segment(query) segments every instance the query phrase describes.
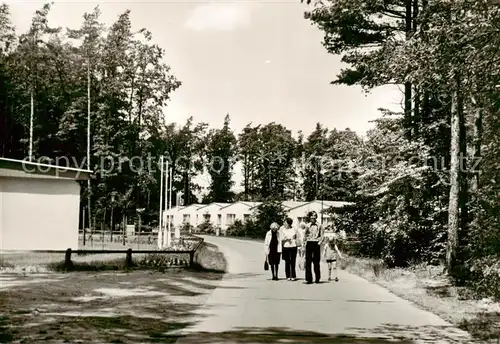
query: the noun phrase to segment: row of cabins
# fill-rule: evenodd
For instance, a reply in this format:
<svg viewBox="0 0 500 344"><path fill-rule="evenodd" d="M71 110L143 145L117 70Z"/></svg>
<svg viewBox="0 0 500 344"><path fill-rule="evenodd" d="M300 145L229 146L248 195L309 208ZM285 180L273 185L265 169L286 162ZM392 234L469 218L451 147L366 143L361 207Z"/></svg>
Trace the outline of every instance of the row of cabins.
<svg viewBox="0 0 500 344"><path fill-rule="evenodd" d="M232 203L224 203L194 204L183 207L174 207L164 212L164 220L166 224L169 219L174 227L186 225L188 224L195 227L207 222L224 233L228 228L238 220L244 223L251 219L261 202L255 202L239 201ZM348 202L315 200L310 202L292 201L284 201L282 204L288 217L292 218L295 224L299 224L304 221L306 216L309 211L315 211L320 215L322 211L332 207L341 207L348 204ZM323 214L323 224L329 224L333 222L329 215Z"/></svg>

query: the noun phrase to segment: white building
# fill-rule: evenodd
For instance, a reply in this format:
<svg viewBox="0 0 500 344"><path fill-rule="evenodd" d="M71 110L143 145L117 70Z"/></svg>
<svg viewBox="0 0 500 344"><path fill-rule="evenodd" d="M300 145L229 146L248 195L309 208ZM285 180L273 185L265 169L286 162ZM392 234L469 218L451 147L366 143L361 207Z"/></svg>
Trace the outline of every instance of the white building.
<svg viewBox="0 0 500 344"><path fill-rule="evenodd" d="M287 215L292 218L295 224L299 224L305 220L307 213L311 211L315 211L318 215L318 221L321 221L321 213L332 207L341 207L351 204L347 202L333 201L327 201L315 200L310 202L305 202L294 207L287 209ZM323 214L323 224L327 225L333 222L332 218L327 214Z"/></svg>
<svg viewBox="0 0 500 344"><path fill-rule="evenodd" d="M209 222L216 229L216 233L219 234L219 228L223 233L237 220L244 222L251 219L257 208L262 202L239 201L232 203L223 203L195 204L185 207L175 207L167 212L171 218L174 226L181 226L185 223L191 224L194 228L205 222ZM350 203L345 202L316 200L311 202L297 201L285 201L282 203L285 211L294 221L297 225L304 220L308 212L313 210L318 213L319 220L321 220L321 212L331 207L341 207ZM325 225L333 222L329 215L324 214L323 221Z"/></svg>
<svg viewBox="0 0 500 344"><path fill-rule="evenodd" d="M218 203L214 202L203 206L197 209L198 221L197 226L205 222L211 223L215 227L222 227L222 217L221 208L229 205L232 203Z"/></svg>
<svg viewBox="0 0 500 344"><path fill-rule="evenodd" d="M197 215L198 215L197 211L200 207L205 206L202 204L192 204L188 206L173 207L170 210L164 211L164 220L167 216L171 217L172 222L173 226L181 226L187 223L194 227L197 225Z"/></svg>
<svg viewBox="0 0 500 344"><path fill-rule="evenodd" d="M78 180L88 180L91 171L56 166L11 159L0 158L0 250L55 250L78 249L78 233L80 209L80 185Z"/></svg>
<svg viewBox="0 0 500 344"><path fill-rule="evenodd" d="M237 220L238 220L244 223L253 216L253 209L262 202L239 201L239 202L232 203L221 208L220 210L222 217L222 223L221 228L223 232Z"/></svg>
<svg viewBox="0 0 500 344"><path fill-rule="evenodd" d="M170 209L163 212L162 224L168 224L169 219L170 221L172 226L181 226L183 217L179 215L180 211L187 207L181 206L175 206Z"/></svg>

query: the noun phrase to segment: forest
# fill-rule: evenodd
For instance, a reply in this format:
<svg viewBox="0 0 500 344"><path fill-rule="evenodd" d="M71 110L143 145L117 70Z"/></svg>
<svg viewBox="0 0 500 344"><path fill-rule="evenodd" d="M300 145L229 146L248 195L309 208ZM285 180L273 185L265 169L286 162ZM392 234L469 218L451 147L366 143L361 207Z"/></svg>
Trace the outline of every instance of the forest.
<svg viewBox="0 0 500 344"><path fill-rule="evenodd" d="M159 193L160 172L133 168L132 157L159 159L163 154L170 159L174 177L174 204L180 195L183 204L251 200L310 200L317 199L351 201L356 205L338 211L337 225L349 233L358 233L361 242L359 255L383 259L389 266L406 266L418 263L443 264L458 283L469 283L485 294L500 290L500 107L500 6L491 1L395 0L341 0L312 3L304 18L324 33L323 47L331 54L340 55L348 67L340 72L333 84L362 86L366 91L382 85L400 85L404 94L404 110L397 114L383 109L373 128L363 137L348 129L327 128L319 122L310 134L292 132L279 123L249 124L238 134L231 129L230 115L220 124L197 123L192 117L184 123L168 123L162 118L171 94L182 85L168 65L162 48L152 43L152 34L146 29L133 32L129 11L124 13L108 28L101 22L99 7L83 15L81 27L67 30L51 26L47 19L51 7L47 4L35 14L29 32L16 36L7 5L0 6L0 148L2 157L19 159L44 157L53 164L62 155L79 162L86 161L88 113L91 114L90 169L94 171L89 188L83 183L84 198L90 197L92 218L102 222L112 205L117 214L135 214L136 208L146 208L152 220L159 210L156 200ZM201 186L196 184L195 176L209 172L211 181L204 199L195 198ZM243 193L232 193L235 164L238 160L242 164ZM104 161L125 167L120 170L101 168ZM218 160L219 168L207 168ZM30 127L34 140L30 150Z"/></svg>

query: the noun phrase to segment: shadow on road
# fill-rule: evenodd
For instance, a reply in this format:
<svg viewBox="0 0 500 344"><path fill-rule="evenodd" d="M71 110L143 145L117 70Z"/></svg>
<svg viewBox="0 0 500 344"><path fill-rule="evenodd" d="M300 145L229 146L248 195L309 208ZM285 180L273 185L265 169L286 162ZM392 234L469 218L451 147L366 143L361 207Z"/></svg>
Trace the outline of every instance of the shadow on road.
<svg viewBox="0 0 500 344"><path fill-rule="evenodd" d="M271 328L245 328L219 333L214 333L206 332L189 334L185 337L179 338L178 344L197 344L218 343L222 344L233 343L318 343L334 343L338 344L357 343L372 343L383 344L387 343L410 344L415 342L405 339L391 340L384 338L375 338L346 335L329 335L312 332L299 331L285 328Z"/></svg>
<svg viewBox="0 0 500 344"><path fill-rule="evenodd" d="M353 328L348 330L350 334L343 334L331 335L305 331L295 330L287 328L241 328L230 331L218 333L205 332L188 334L184 337L179 338L178 344L184 344L195 343L199 344L214 343L248 343L334 343L342 344L353 343L397 343L401 344L420 343L472 343L470 338L450 327L442 326L426 326L414 327L387 324L374 329Z"/></svg>

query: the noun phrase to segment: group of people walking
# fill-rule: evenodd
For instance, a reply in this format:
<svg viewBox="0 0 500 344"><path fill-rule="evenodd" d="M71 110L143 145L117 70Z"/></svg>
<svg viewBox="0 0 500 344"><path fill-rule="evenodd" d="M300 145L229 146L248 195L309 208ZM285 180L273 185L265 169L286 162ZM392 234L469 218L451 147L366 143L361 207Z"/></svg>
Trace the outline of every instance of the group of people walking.
<svg viewBox="0 0 500 344"><path fill-rule="evenodd" d="M266 258L265 267L270 269L272 274L272 280L279 280L278 276L279 266L282 258L285 262L285 275L287 280L292 281L297 280L296 269L297 257L299 257L303 269L305 270L305 279L308 284L313 284L313 270L314 272L314 282L319 284L321 277L321 273L320 262L323 257L328 264L328 281L332 280L331 272L333 268L335 274L334 279L338 282L338 268L337 263L342 256L337 244L342 235L329 230L325 230L322 225L317 223L317 213L313 211L308 214L309 222L305 224L301 223L300 227L294 226L291 218L288 217L281 228L277 223L272 223L264 241Z"/></svg>

